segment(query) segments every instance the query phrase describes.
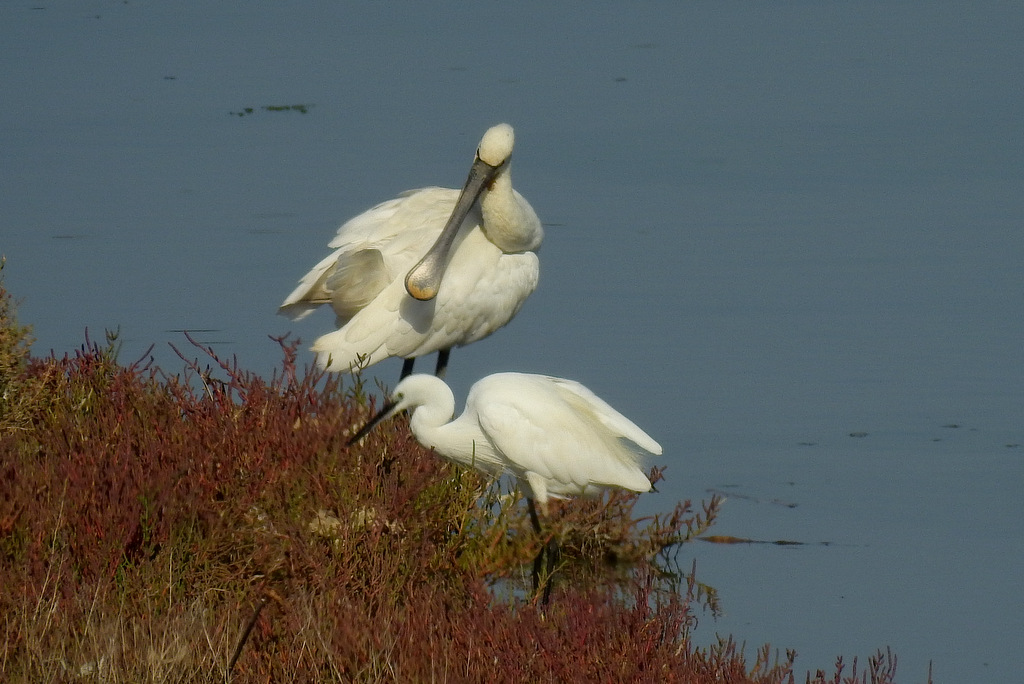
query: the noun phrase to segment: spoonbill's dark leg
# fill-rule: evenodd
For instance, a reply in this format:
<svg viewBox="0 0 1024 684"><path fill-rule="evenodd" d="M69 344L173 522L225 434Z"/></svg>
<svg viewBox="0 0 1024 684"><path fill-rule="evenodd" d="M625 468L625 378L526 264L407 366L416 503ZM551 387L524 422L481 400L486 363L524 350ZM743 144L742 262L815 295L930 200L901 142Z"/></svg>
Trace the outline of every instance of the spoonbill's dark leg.
<svg viewBox="0 0 1024 684"><path fill-rule="evenodd" d="M542 574L542 567L544 568L543 583L542 606L549 605L551 590L551 579L559 551L557 541L553 538L546 544L542 544L533 564L532 581L534 594L541 590L540 585ZM528 497L527 502L531 521L536 533L541 537L542 531L539 518L533 499ZM543 563L546 555L547 563Z"/></svg>
<svg viewBox="0 0 1024 684"><path fill-rule="evenodd" d="M403 379L412 373L413 368L415 360L415 358L407 358L403 360L403 365L400 377L400 380Z"/></svg>
<svg viewBox="0 0 1024 684"><path fill-rule="evenodd" d="M437 363L435 371L435 376L441 379L444 379L446 372L451 349L442 349L438 351Z"/></svg>

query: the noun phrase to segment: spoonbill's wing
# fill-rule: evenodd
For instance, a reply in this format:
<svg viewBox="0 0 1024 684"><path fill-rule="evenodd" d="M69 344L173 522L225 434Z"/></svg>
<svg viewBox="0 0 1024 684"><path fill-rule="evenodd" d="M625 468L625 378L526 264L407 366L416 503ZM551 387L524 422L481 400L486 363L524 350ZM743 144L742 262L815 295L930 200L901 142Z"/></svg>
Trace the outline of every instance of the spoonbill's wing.
<svg viewBox="0 0 1024 684"><path fill-rule="evenodd" d="M430 247L441 231L454 205L457 191L443 188L432 187L404 192L397 198L379 204L344 223L328 246L334 250L301 278L299 284L280 306L279 313L300 321L322 304L330 303L337 314L339 328L367 305L394 280L402 277Z"/></svg>

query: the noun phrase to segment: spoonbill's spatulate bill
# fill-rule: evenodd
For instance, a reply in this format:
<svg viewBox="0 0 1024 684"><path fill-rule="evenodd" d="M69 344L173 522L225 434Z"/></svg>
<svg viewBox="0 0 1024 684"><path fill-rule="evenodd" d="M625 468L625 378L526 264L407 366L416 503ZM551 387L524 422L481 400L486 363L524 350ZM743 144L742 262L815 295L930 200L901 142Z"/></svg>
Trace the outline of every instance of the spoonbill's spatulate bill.
<svg viewBox="0 0 1024 684"><path fill-rule="evenodd" d="M331 371L343 371L368 366L392 356L406 359L403 377L411 371L413 358L439 351L438 374L443 375L449 349L482 339L508 323L537 286L539 274L537 251L543 237L543 228L531 205L511 186L510 159L514 144L513 128L501 123L484 133L463 190L430 187L406 192L359 215L342 225L328 246L335 250L306 274L278 311L298 321L324 303L334 308L338 330L318 338L313 345L319 365Z"/></svg>

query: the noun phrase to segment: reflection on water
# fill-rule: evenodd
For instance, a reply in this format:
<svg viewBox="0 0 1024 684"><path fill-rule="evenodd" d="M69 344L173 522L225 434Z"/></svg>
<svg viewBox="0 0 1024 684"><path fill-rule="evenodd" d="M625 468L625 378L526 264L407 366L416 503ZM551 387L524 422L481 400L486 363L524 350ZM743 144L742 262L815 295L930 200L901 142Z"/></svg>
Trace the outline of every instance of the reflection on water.
<svg viewBox="0 0 1024 684"><path fill-rule="evenodd" d="M122 359L134 359L151 345L161 366L182 367L168 342L187 349L183 331L265 374L281 356L272 336L292 329L308 341L331 328L327 314L291 326L274 309L341 221L406 188L458 185L481 127L500 121L516 125L515 182L546 223L540 288L508 328L454 355L448 377L460 398L475 379L498 370L545 372L581 380L665 445L666 483L642 504L651 510L728 493L715 533L744 539L801 541L805 544L692 544L700 579L717 588L724 616L703 620L697 636L711 643L714 630L799 651L798 667L828 668L837 654L863 656L891 644L904 679L923 680L930 660L938 681L1010 681L1018 660L1024 536L1019 511L1022 430L1024 206L1020 40L1024 9L1012 4L867 6L689 4L625 7L617 4L480 6L471 13L439 3L318 7L240 3L154 5L98 1L68 5L0 5L0 85L5 93L0 248L7 257L6 283L22 300L20 316L35 327L37 353L76 349L86 330L121 329ZM385 362L375 375L396 379L399 366Z"/></svg>

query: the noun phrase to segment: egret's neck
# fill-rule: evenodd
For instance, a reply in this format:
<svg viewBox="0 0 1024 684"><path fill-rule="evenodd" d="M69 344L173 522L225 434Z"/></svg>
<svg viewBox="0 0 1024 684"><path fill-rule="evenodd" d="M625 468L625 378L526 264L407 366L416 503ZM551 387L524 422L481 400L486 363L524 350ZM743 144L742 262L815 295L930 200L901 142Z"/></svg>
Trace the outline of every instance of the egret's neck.
<svg viewBox="0 0 1024 684"><path fill-rule="evenodd" d="M520 195L513 190L510 171L506 166L495 178L481 201L481 209L483 218L482 229L489 240L504 252L514 253L537 250L543 238L543 229L536 214L528 202Z"/></svg>
<svg viewBox="0 0 1024 684"><path fill-rule="evenodd" d="M438 425L435 420L428 424L426 420L417 423L415 413L409 425L418 441L449 461L483 471L496 476L503 472L504 467L500 460L495 457L494 451L489 441L482 431L475 416L468 420L463 416L450 422Z"/></svg>
<svg viewBox="0 0 1024 684"><path fill-rule="evenodd" d="M435 396L429 404L417 406L412 412L410 419L410 428L417 440L423 443L435 442L433 438L440 428L452 420L455 410L455 400L451 390L445 386L446 394Z"/></svg>

